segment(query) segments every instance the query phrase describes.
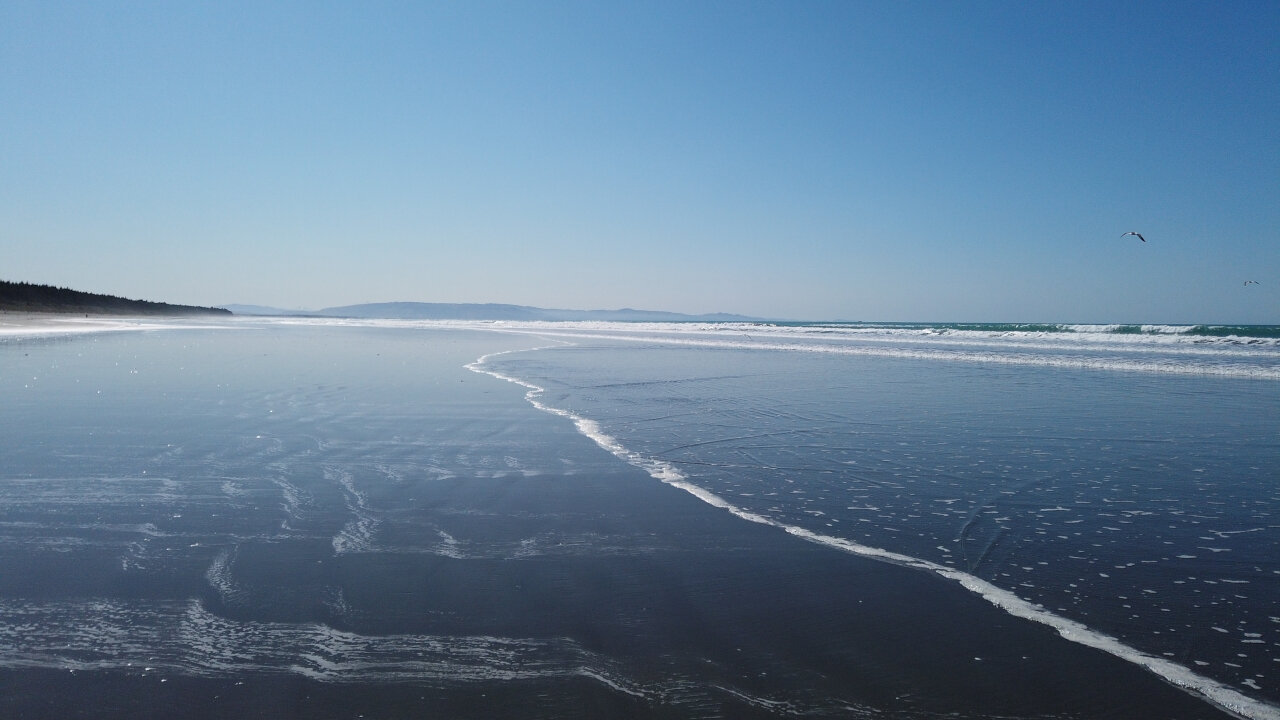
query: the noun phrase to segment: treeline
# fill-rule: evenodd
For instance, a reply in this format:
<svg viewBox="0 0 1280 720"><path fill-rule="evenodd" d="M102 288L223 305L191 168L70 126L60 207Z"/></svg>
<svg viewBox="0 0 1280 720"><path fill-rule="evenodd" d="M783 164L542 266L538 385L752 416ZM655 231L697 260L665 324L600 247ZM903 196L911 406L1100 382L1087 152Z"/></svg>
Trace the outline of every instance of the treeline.
<svg viewBox="0 0 1280 720"><path fill-rule="evenodd" d="M127 299L108 295L90 293L52 286L0 280L0 310L20 312L71 313L119 315L175 315L232 314L227 309L179 305L157 302Z"/></svg>

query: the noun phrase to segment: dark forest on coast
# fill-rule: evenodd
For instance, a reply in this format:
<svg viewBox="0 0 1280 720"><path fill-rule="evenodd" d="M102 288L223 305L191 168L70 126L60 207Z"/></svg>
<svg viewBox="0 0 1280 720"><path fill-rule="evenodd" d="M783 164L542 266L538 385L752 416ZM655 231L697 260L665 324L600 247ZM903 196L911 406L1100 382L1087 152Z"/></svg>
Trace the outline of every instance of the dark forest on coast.
<svg viewBox="0 0 1280 720"><path fill-rule="evenodd" d="M58 287L20 282L0 281L0 310L14 312L67 313L122 315L177 315L232 314L227 309L180 305L140 300L132 300L114 296L84 292Z"/></svg>

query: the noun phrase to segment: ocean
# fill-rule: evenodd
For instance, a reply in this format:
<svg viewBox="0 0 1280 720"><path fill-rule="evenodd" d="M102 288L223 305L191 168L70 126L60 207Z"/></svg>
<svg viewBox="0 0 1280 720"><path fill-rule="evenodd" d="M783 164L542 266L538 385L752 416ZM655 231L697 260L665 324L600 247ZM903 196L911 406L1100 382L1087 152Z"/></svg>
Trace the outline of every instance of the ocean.
<svg viewBox="0 0 1280 720"><path fill-rule="evenodd" d="M7 717L132 717L164 710L172 717L1217 717L1280 718L1280 327L839 323L629 324L236 319L232 321L106 325L119 331L0 335L0 713Z"/></svg>

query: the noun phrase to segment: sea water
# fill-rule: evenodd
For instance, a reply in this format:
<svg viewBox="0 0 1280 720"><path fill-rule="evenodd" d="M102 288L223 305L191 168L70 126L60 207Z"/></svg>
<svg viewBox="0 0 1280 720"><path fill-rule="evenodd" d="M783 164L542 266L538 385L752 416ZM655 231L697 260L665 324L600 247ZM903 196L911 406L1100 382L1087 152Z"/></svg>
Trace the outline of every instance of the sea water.
<svg viewBox="0 0 1280 720"><path fill-rule="evenodd" d="M1274 333L1253 328L983 326L512 324L299 320L221 323L206 328L8 339L0 343L0 391L5 432L0 438L0 671L108 672L149 692L196 677L226 682L225 699L245 680L285 675L345 686L405 682L416 688L538 684L526 716L573 715L555 699L582 697L579 682L643 702L670 702L692 715L713 706L702 658L653 655L674 664L665 681L644 681L624 649L604 653L559 617L538 612L571 569L589 586L616 566L679 550L678 535L642 527L623 532L597 508L573 504L582 488L633 485L633 466L722 510L732 522L774 526L813 544L941 576L1009 611L1152 670L1248 717L1276 717L1280 690L1280 482L1280 358ZM593 609L639 628L650 600L637 593L634 607ZM533 405L512 402L495 378L517 383ZM748 706L788 710L764 696Z"/></svg>
<svg viewBox="0 0 1280 720"><path fill-rule="evenodd" d="M558 343L552 349L490 357L481 367L534 388L534 402L570 416L615 453L745 518L776 525L817 542L937 572L1080 640L1153 668L1175 682L1280 702L1280 328L1179 326L791 325L711 325L536 327Z"/></svg>

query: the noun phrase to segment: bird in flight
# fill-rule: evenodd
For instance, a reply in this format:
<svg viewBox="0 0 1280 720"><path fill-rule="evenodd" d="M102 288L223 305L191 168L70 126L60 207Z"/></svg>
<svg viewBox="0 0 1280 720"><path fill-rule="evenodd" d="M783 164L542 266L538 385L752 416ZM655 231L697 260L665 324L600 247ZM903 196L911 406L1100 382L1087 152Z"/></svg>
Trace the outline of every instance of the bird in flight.
<svg viewBox="0 0 1280 720"><path fill-rule="evenodd" d="M1249 286L1247 285L1254 284L1254 285L1261 284L1257 281L1251 280L1247 280L1242 284L1245 286Z"/></svg>
<svg viewBox="0 0 1280 720"><path fill-rule="evenodd" d="M1142 241L1145 242L1145 239L1139 232L1130 231L1125 233L1120 237L1123 237L1131 235L1135 236Z"/></svg>

